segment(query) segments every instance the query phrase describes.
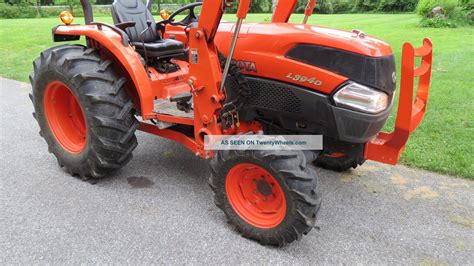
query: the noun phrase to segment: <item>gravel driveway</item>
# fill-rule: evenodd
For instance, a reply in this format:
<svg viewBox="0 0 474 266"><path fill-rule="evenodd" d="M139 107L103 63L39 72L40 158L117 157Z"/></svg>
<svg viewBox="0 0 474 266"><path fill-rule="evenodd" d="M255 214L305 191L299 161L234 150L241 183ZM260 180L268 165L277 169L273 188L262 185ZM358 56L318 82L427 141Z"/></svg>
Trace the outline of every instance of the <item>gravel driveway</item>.
<svg viewBox="0 0 474 266"><path fill-rule="evenodd" d="M94 185L69 176L58 167L56 160L47 150L45 142L38 134L38 127L32 116L32 106L28 96L30 85L0 78L1 113L0 196L0 263L162 263L191 263L222 264L226 263L265 264L275 263L282 264L388 263L393 264L473 264L474 222L473 181L412 169L402 166L393 167L371 162L348 173L335 173L318 169L324 193L322 206L316 228L302 240L280 249L262 246L239 236L226 221L223 214L213 203L211 191L207 184L209 173L207 162L196 157L178 144L142 133L138 133L139 145L130 164L115 175Z"/></svg>

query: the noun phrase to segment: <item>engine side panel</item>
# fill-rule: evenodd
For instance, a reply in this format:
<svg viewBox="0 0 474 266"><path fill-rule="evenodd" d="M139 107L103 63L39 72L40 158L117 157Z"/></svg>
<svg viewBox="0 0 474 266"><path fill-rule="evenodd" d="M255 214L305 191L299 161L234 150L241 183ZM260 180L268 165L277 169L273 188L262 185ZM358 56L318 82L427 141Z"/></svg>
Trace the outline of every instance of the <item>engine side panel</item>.
<svg viewBox="0 0 474 266"><path fill-rule="evenodd" d="M373 115L336 107L332 103L329 95L328 95L290 84L272 80L248 76L247 79L252 90L253 96L247 100L244 108L240 111L240 119L244 121L259 121L263 123L267 122L284 130L295 133L315 134L319 134L343 141L354 143L365 143L376 136L382 128L386 121L390 112L390 108L383 112ZM229 98L234 98L238 90L238 83L233 79L229 79L226 87L228 88Z"/></svg>

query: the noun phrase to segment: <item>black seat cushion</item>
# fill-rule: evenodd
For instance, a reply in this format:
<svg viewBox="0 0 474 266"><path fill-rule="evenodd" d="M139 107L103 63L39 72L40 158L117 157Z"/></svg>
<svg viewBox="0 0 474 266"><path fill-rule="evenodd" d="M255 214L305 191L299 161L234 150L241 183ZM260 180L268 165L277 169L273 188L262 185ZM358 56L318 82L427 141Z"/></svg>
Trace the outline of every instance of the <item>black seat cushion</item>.
<svg viewBox="0 0 474 266"><path fill-rule="evenodd" d="M126 31L132 43L135 47L137 52L144 56L144 51L143 47L145 46L147 52L147 56L152 57L168 57L186 53L185 52L183 43L175 40L167 39L166 40L162 39L159 33L158 34L156 23L150 11L141 0L115 0L112 5L112 14L115 25L116 24L127 22L136 22L135 26L127 28ZM147 21L151 22L150 29L146 30L143 36L143 40L146 44L143 44L140 34L147 28Z"/></svg>
<svg viewBox="0 0 474 266"><path fill-rule="evenodd" d="M171 39L160 39L162 40L157 40L153 42L147 42L143 44L142 42L134 42L131 44L135 46L137 52L142 53L144 49L143 50L143 46L145 46L148 56L159 57L169 55L178 55L184 53L184 44L179 41Z"/></svg>

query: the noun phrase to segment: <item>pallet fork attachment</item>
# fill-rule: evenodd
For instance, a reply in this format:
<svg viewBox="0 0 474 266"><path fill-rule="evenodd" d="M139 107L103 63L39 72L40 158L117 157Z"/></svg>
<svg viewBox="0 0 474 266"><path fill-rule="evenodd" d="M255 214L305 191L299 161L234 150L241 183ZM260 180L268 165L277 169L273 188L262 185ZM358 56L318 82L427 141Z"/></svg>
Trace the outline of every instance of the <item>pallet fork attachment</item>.
<svg viewBox="0 0 474 266"><path fill-rule="evenodd" d="M395 129L392 133L380 132L376 138L366 144L365 149L365 159L371 160L393 165L397 163L406 145L407 140L419 125L425 115L429 92L432 66L432 43L430 39L426 38L423 42L423 46L419 48L415 48L409 43L405 43L403 47L402 60L401 82L400 93ZM419 77L418 88L414 100L414 91L415 79ZM415 69L415 58L421 57L421 63L419 67Z"/></svg>

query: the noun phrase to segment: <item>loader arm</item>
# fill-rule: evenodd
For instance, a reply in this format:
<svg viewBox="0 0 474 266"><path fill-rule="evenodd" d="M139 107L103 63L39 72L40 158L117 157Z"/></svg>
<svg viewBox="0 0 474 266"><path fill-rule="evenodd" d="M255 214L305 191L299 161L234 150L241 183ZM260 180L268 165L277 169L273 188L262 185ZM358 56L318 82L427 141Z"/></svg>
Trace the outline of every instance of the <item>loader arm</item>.
<svg viewBox="0 0 474 266"><path fill-rule="evenodd" d="M286 23L290 20L289 19L297 4L298 0L279 0L273 14L272 18L272 22L275 23ZM313 11L317 1L315 0L308 0L307 4L305 8L303 24L306 24L308 19L311 15Z"/></svg>
<svg viewBox="0 0 474 266"><path fill-rule="evenodd" d="M217 122L219 113L222 108L222 102L225 98L225 92L220 89L224 83L223 76L226 76L226 69L223 74L220 64L217 48L214 42L214 38L224 11L227 4L225 0L207 0L203 2L200 20L197 27L189 30L189 66L190 72L188 84L190 85L195 107L194 131L196 139L199 154L203 157L207 158L213 156L204 150L204 137L207 135L222 135L221 125ZM240 0L237 15L238 21L242 22L246 17L250 4L251 0ZM234 31L235 36L234 49L236 43L240 28L236 27ZM233 56L229 56L230 61Z"/></svg>

